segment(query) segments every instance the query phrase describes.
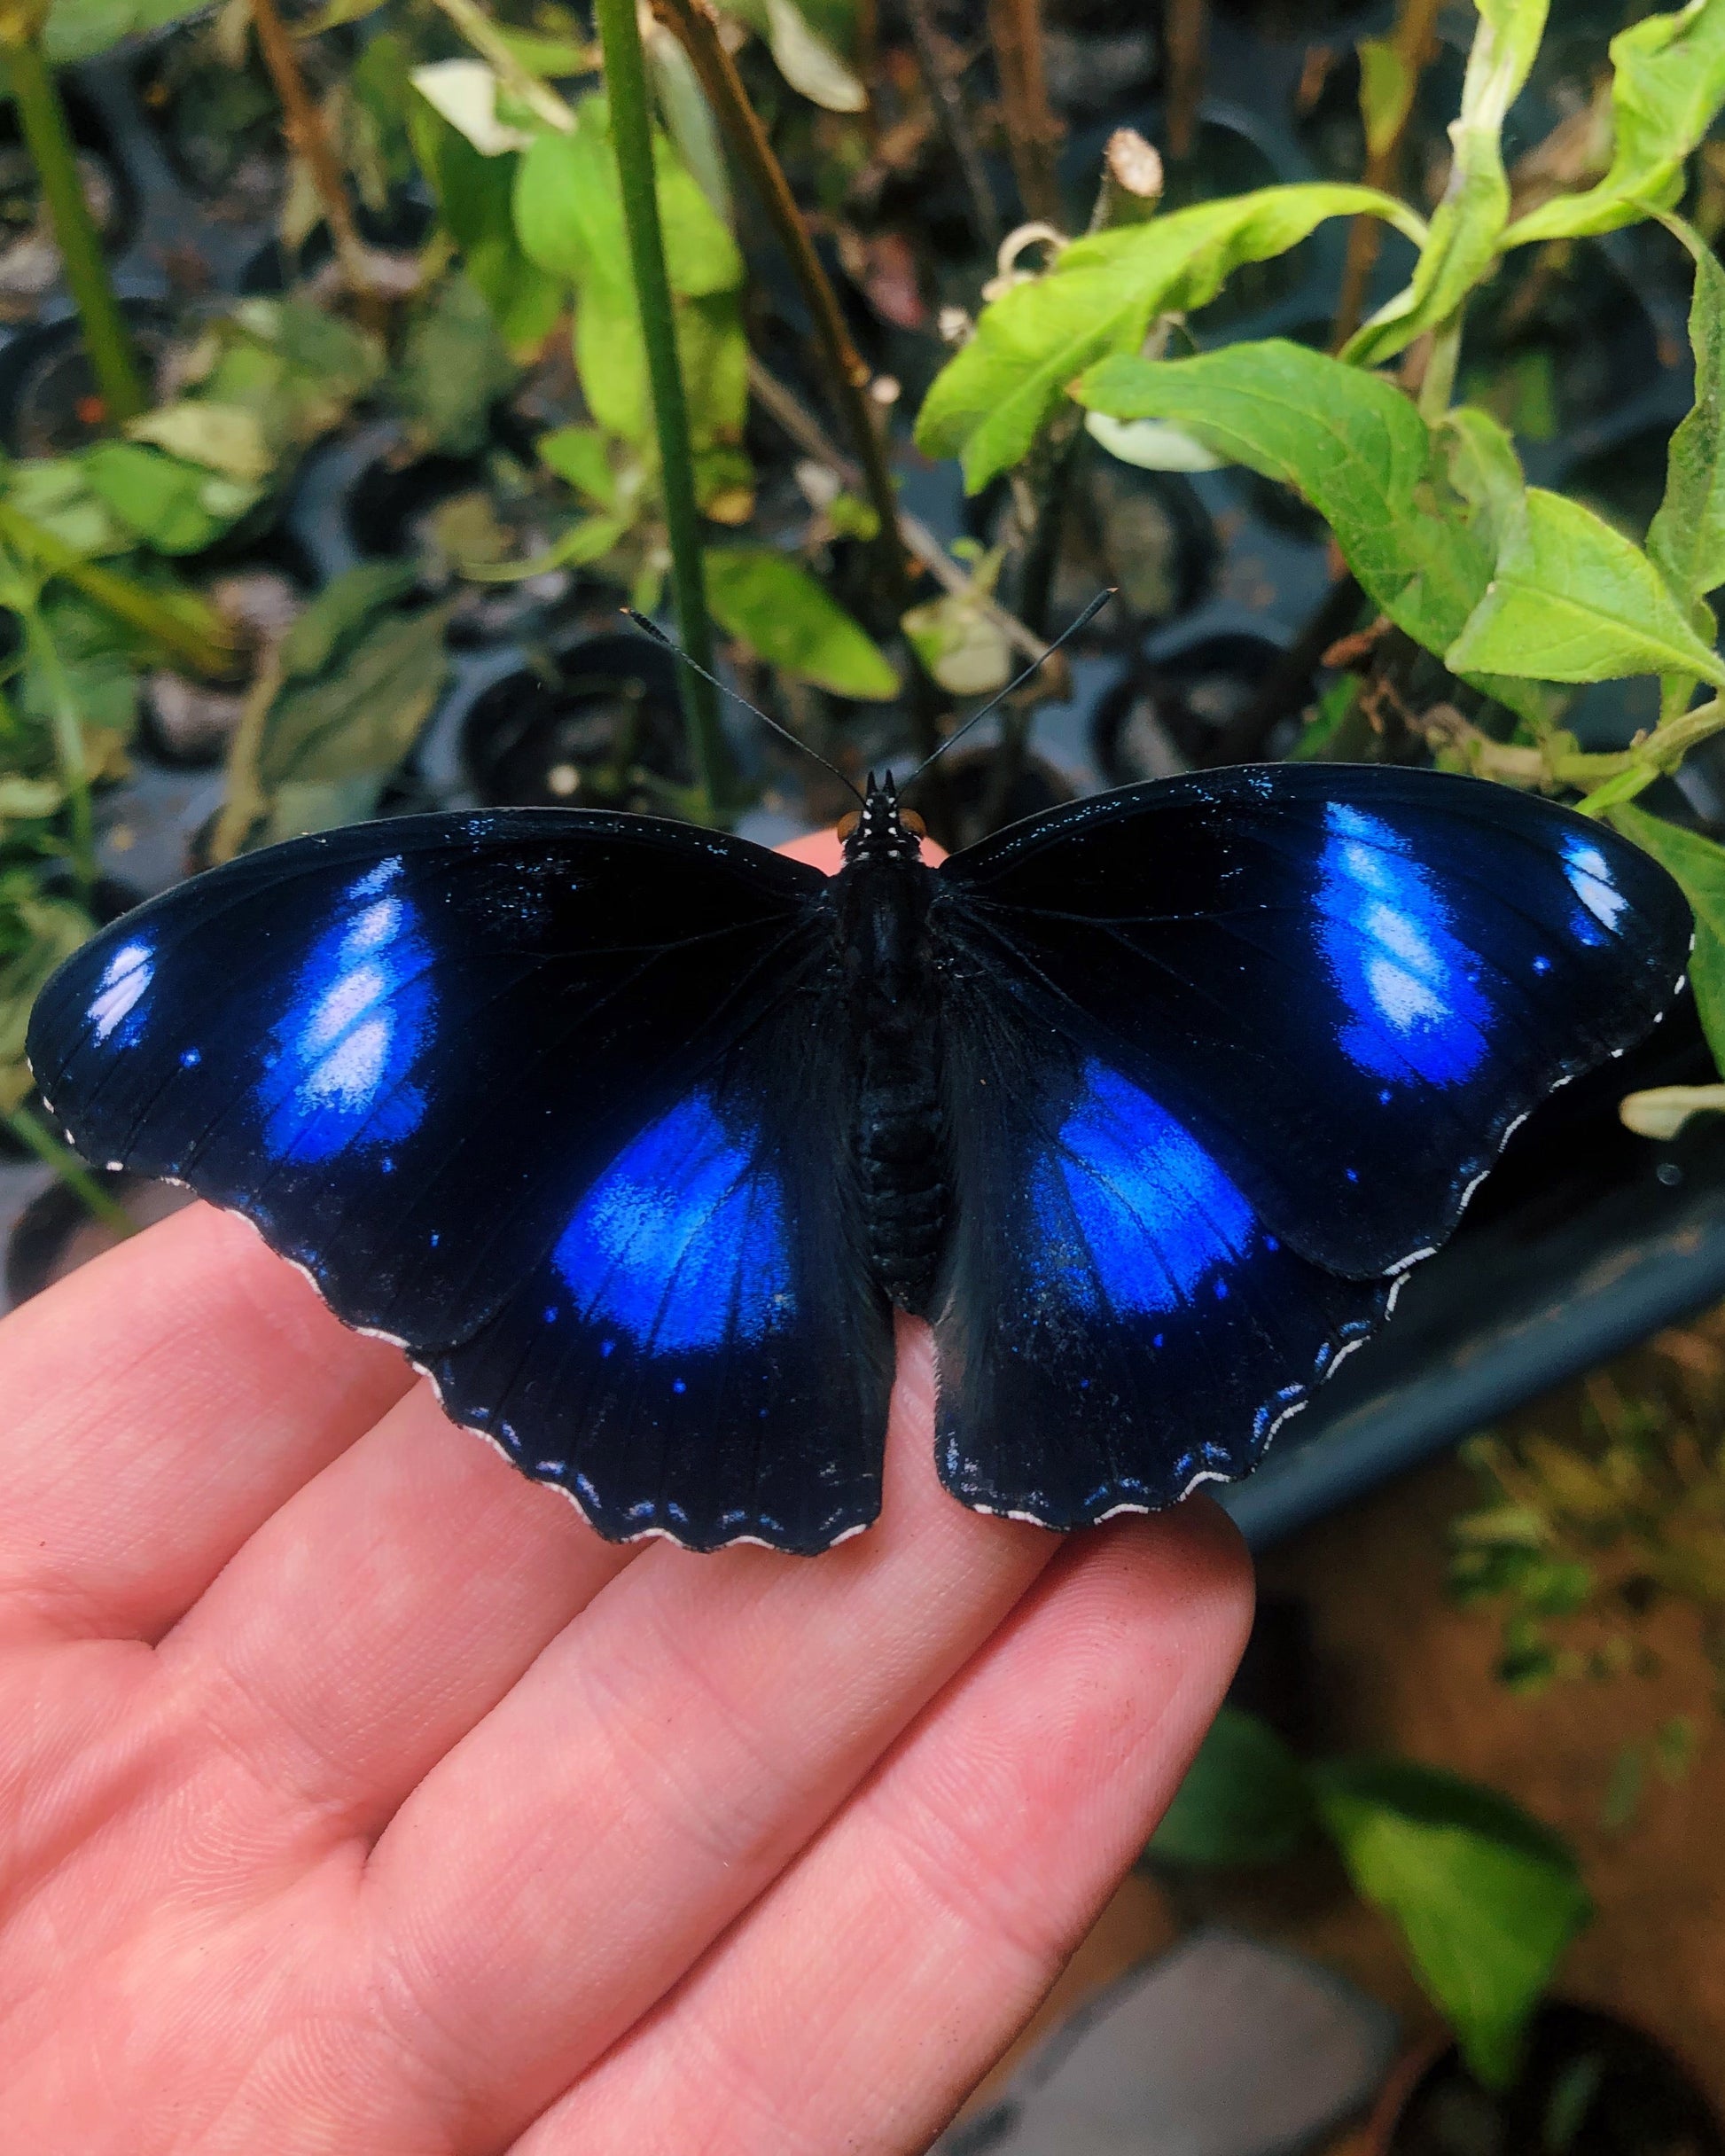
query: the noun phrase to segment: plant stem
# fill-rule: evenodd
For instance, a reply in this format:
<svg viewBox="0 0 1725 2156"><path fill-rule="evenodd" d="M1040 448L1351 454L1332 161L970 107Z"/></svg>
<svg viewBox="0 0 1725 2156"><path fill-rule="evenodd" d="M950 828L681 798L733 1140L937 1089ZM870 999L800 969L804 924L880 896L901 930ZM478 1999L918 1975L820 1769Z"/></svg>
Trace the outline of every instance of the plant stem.
<svg viewBox="0 0 1725 2156"><path fill-rule="evenodd" d="M1083 434L1073 426L1064 441L1050 438L1047 452L1050 462L1034 526L1029 535L1017 596L1019 613L1035 636L1046 636L1073 470ZM980 813L980 836L987 836L1004 820L1011 798L1023 773L1036 705L1048 693L1047 672L1028 684L1003 710L1000 738L988 774Z"/></svg>
<svg viewBox="0 0 1725 2156"><path fill-rule="evenodd" d="M1436 51L1436 25L1443 0L1401 0L1391 41L1409 86L1405 108L1394 130L1369 147L1362 183L1387 192L1398 191L1402 149L1420 76ZM1380 249L1383 228L1379 219L1363 214L1353 221L1331 345L1331 352L1339 352L1360 326L1368 284Z"/></svg>
<svg viewBox="0 0 1725 2156"><path fill-rule="evenodd" d="M1430 352L1417 399L1419 410L1429 425L1436 426L1448 412L1452 400L1460 353L1464 309L1459 309L1432 332Z"/></svg>
<svg viewBox="0 0 1725 2156"><path fill-rule="evenodd" d="M272 646L263 653L229 746L225 769L225 797L210 840L210 864L218 865L234 858L242 849L256 824L268 811L268 797L261 775L261 762L269 716L284 680L278 646Z"/></svg>
<svg viewBox="0 0 1725 2156"><path fill-rule="evenodd" d="M999 74L1009 146L1023 205L1029 217L1061 224L1063 209L1053 158L1053 145L1062 133L1049 107L1039 0L989 0L988 20Z"/></svg>
<svg viewBox="0 0 1725 2156"><path fill-rule="evenodd" d="M597 0L596 11L634 281L647 363L660 456L662 491L672 561L671 580L682 643L693 665L713 670L712 628L706 609L690 427L676 346L675 312L663 253L643 51L635 0ZM720 723L716 691L691 668L681 668L679 682L703 816L714 823L730 795L730 760Z"/></svg>
<svg viewBox="0 0 1725 2156"><path fill-rule="evenodd" d="M80 712L59 650L42 619L38 605L33 601L20 608L27 644L43 678L51 700L57 762L66 796L71 830L71 864L83 901L90 902L97 879L90 778Z"/></svg>
<svg viewBox="0 0 1725 2156"><path fill-rule="evenodd" d="M1206 0L1167 0L1165 33L1170 87L1167 103L1168 151L1174 160L1185 160L1194 148L1205 85L1206 54Z"/></svg>
<svg viewBox="0 0 1725 2156"><path fill-rule="evenodd" d="M27 1107L20 1105L8 1113L5 1121L14 1135L76 1194L91 1214L124 1238L137 1231L137 1224L78 1157L59 1141Z"/></svg>
<svg viewBox="0 0 1725 2156"><path fill-rule="evenodd" d="M321 114L308 90L298 56L274 0L250 0L252 20L261 51L282 107L284 131L290 145L303 160L319 198L345 282L368 328L381 335L386 321L383 301L373 282L364 248L357 230L341 170Z"/></svg>
<svg viewBox="0 0 1725 2156"><path fill-rule="evenodd" d="M723 130L783 245L810 314L828 391L852 442L855 463L878 527L875 554L886 598L896 623L912 602L898 507L882 434L864 392L870 371L849 338L836 296L815 251L785 176L714 20L699 0L655 0L655 11L683 43ZM940 742L938 699L925 673L912 664L909 700L912 737L919 760L933 755ZM944 774L937 765L924 782L925 814L936 836L949 824Z"/></svg>
<svg viewBox="0 0 1725 2156"><path fill-rule="evenodd" d="M232 679L239 667L239 652L214 612L190 592L178 595L189 608L183 614L145 587L82 557L58 536L4 502L0 500L0 536L54 575L63 577L92 601L160 644L165 652L205 677L220 680ZM200 623L189 612L194 605L207 619Z"/></svg>
<svg viewBox="0 0 1725 2156"><path fill-rule="evenodd" d="M1002 236L999 214L958 82L948 65L932 17L930 0L906 0L912 37L920 71L941 130L964 179L978 239L991 254L997 251Z"/></svg>
<svg viewBox="0 0 1725 2156"><path fill-rule="evenodd" d="M109 421L121 424L143 413L149 404L144 379L131 332L111 285L99 238L80 184L74 148L59 91L35 32L8 29L0 32L0 46L25 138L48 205L67 285L78 310L86 349Z"/></svg>
<svg viewBox="0 0 1725 2156"><path fill-rule="evenodd" d="M657 11L683 44L735 154L744 168L782 245L813 322L816 340L830 395L849 436L869 501L879 522L882 563L895 612L907 605L902 551L896 532L896 499L881 435L864 392L870 372L848 335L837 297L816 253L788 182L713 19L696 0L659 0Z"/></svg>

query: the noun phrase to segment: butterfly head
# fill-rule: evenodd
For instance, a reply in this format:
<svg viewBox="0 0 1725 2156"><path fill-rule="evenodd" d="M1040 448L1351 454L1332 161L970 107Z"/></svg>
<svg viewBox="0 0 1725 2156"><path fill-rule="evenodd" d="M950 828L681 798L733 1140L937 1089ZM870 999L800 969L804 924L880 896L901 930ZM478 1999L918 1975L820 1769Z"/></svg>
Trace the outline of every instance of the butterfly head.
<svg viewBox="0 0 1725 2156"><path fill-rule="evenodd" d="M847 865L864 859L918 861L926 831L922 817L900 807L894 777L890 771L878 779L872 771L868 776L862 808L847 815L836 827Z"/></svg>

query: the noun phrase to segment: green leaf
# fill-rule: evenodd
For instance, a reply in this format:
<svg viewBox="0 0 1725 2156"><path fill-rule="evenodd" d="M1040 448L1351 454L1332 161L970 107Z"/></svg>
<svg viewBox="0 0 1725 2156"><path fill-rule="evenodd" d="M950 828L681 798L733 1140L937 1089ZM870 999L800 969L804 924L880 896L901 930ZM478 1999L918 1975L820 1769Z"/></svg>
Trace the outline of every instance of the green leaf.
<svg viewBox="0 0 1725 2156"><path fill-rule="evenodd" d="M1508 217L1510 193L1503 158L1502 137L1504 117L1526 81L1538 51L1549 0L1478 0L1479 20L1465 75L1460 116L1449 129L1455 149L1450 178L1409 285L1358 331L1341 355L1351 363L1370 366L1393 356L1422 332L1448 322L1495 261Z"/></svg>
<svg viewBox="0 0 1725 2156"><path fill-rule="evenodd" d="M543 269L576 287L575 359L588 407L605 429L649 451L656 443L616 166L605 99L596 95L582 101L572 134L542 134L520 162L513 211L522 246ZM739 440L746 410L746 350L736 292L744 280L743 262L732 238L665 137L655 136L654 152L667 273L677 304L676 333L696 450Z"/></svg>
<svg viewBox="0 0 1725 2156"><path fill-rule="evenodd" d="M10 505L80 556L89 559L128 551L136 543L133 533L120 523L104 502L92 492L81 461L70 457L45 459L27 459L6 465L4 474L5 499Z"/></svg>
<svg viewBox="0 0 1725 2156"><path fill-rule="evenodd" d="M1528 489L1521 515L1505 536L1490 584L1446 658L1452 669L1573 683L1679 672L1725 685L1725 665L1698 636L1657 568L1634 543L1581 504L1542 489Z"/></svg>
<svg viewBox="0 0 1725 2156"><path fill-rule="evenodd" d="M199 12L206 0L53 0L41 34L44 57L56 67L94 58L126 38L160 29Z"/></svg>
<svg viewBox="0 0 1725 2156"><path fill-rule="evenodd" d="M1150 1843L1148 1854L1170 1863L1196 1866L1234 1866L1278 1862L1296 1853L1315 1823L1313 1805L1300 1763L1270 1728L1256 1716L1226 1706L1222 1707Z"/></svg>
<svg viewBox="0 0 1725 2156"><path fill-rule="evenodd" d="M458 272L445 278L413 308L392 387L418 446L455 456L476 455L488 440L491 407L512 388L520 371L503 342L493 312L469 277Z"/></svg>
<svg viewBox="0 0 1725 2156"><path fill-rule="evenodd" d="M1467 2066L1489 2087L1503 2089L1514 2080L1526 2026L1567 1946L1592 1913L1572 1853L1560 1840L1503 1796L1444 1772L1399 1761L1328 1762L1309 1772L1318 1806L1358 1891L1397 1924L1421 1984L1454 2027Z"/></svg>
<svg viewBox="0 0 1725 2156"><path fill-rule="evenodd" d="M583 98L576 108L577 127L569 134L541 133L521 161L515 189L515 220L521 244L541 267L582 287L595 277L628 290L629 274L627 234L605 99L597 94ZM734 240L667 137L655 135L655 173L667 272L673 293L684 299L736 291L745 280L744 264Z"/></svg>
<svg viewBox="0 0 1725 2156"><path fill-rule="evenodd" d="M178 554L200 551L230 528L261 498L261 488L246 485L142 444L108 441L83 453L81 462L92 489L125 524L161 553Z"/></svg>
<svg viewBox="0 0 1725 2156"><path fill-rule="evenodd" d="M273 797L284 786L377 782L368 808L411 747L435 702L448 671L443 610L434 609L410 615L387 615L368 628L353 645L317 678L290 683L271 708L260 761L260 776Z"/></svg>
<svg viewBox="0 0 1725 2156"><path fill-rule="evenodd" d="M842 113L860 112L867 105L867 93L851 68L794 0L730 0L725 12L745 21L766 39L780 73L793 90L827 110Z"/></svg>
<svg viewBox="0 0 1725 2156"><path fill-rule="evenodd" d="M332 579L302 610L282 640L278 658L284 677L288 682L320 674L367 623L411 590L417 576L412 564L397 561L363 563Z"/></svg>
<svg viewBox="0 0 1725 2156"><path fill-rule="evenodd" d="M700 187L713 210L729 230L734 229L734 208L722 133L689 55L668 27L649 16L643 25L644 51L651 74L655 104L678 154Z"/></svg>
<svg viewBox="0 0 1725 2156"><path fill-rule="evenodd" d="M531 260L517 239L511 212L519 156L483 157L421 97L410 101L407 120L416 157L437 199L441 223L459 250L466 274L490 306L507 346L519 355L535 353L552 328L565 303L561 284Z"/></svg>
<svg viewBox="0 0 1725 2156"><path fill-rule="evenodd" d="M38 994L56 968L94 933L94 924L82 908L68 901L34 894L21 872L0 881L0 899L7 917L0 938L0 1072L25 1070L25 1046L29 1014ZM27 1075L23 1085L7 1084L0 1106L15 1107L29 1088Z"/></svg>
<svg viewBox="0 0 1725 2156"><path fill-rule="evenodd" d="M607 510L617 507L618 480L610 460L606 435L597 426L573 425L539 435L535 446L541 461L589 498Z"/></svg>
<svg viewBox="0 0 1725 2156"><path fill-rule="evenodd" d="M1424 230L1404 205L1371 189L1328 184L1271 188L1167 214L1143 223L1089 236L1063 249L1045 277L1015 286L984 309L974 336L937 375L917 418L917 442L926 455L961 457L967 489L973 493L1022 458L1075 378L1104 355L1136 351L1158 312L1198 309L1215 297L1233 269L1287 252L1327 218L1364 213L1381 215L1414 238Z"/></svg>
<svg viewBox="0 0 1725 2156"><path fill-rule="evenodd" d="M1289 342L1267 340L1182 361L1105 360L1084 377L1076 392L1084 404L1128 420L1150 418L1175 422L1224 457L1295 488L1326 519L1352 571L1375 605L1428 649L1442 652L1459 632L1487 586L1492 553L1463 503L1447 500L1434 484L1432 436L1411 401L1390 381Z"/></svg>
<svg viewBox="0 0 1725 2156"><path fill-rule="evenodd" d="M499 82L494 69L484 61L470 57L450 59L414 68L410 78L415 89L451 128L455 129L480 155L488 159L527 149L535 137L531 132L500 120L497 110Z"/></svg>
<svg viewBox="0 0 1725 2156"><path fill-rule="evenodd" d="M1695 0L1677 12L1648 17L1621 32L1612 43L1614 138L1612 165L1599 184L1581 193L1556 197L1519 219L1504 235L1505 246L1608 231L1659 210L1673 208L1682 194L1684 161L1701 142L1725 98L1725 0Z"/></svg>
<svg viewBox="0 0 1725 2156"><path fill-rule="evenodd" d="M495 32L511 56L526 70L542 80L556 81L596 72L601 61L597 43L569 35L554 35L513 28L499 22Z"/></svg>
<svg viewBox="0 0 1725 2156"><path fill-rule="evenodd" d="M905 612L900 626L931 678L954 696L987 695L1003 687L1011 676L1011 656L1006 638L997 621L960 594L947 594Z"/></svg>
<svg viewBox="0 0 1725 2156"><path fill-rule="evenodd" d="M1356 48L1361 70L1360 105L1369 152L1377 157L1392 147L1409 118L1417 84L1417 75L1408 66L1393 37L1360 39Z"/></svg>
<svg viewBox="0 0 1725 2156"><path fill-rule="evenodd" d="M1693 408L1675 429L1669 446L1665 495L1647 534L1647 551L1698 632L1711 643L1714 626L1705 603L1707 594L1725 582L1725 274L1713 253L1690 228L1674 219L1666 222L1695 257L1696 273L1688 327L1694 356L1695 397Z"/></svg>
<svg viewBox="0 0 1725 2156"><path fill-rule="evenodd" d="M1611 810L1609 820L1663 866L1681 887L1695 918L1695 942L1689 964L1689 979L1702 1027L1717 1066L1725 1074L1725 848L1712 840L1626 803Z"/></svg>
<svg viewBox="0 0 1725 2156"><path fill-rule="evenodd" d="M277 461L257 412L242 405L225 404L208 398L186 398L158 407L129 423L125 430L129 440L152 444L177 457L225 474L239 482L254 483L269 477Z"/></svg>
<svg viewBox="0 0 1725 2156"><path fill-rule="evenodd" d="M864 700L886 700L899 693L899 676L872 638L797 563L769 549L729 548L706 551L704 557L709 608L721 628L769 663L797 677L844 696Z"/></svg>
<svg viewBox="0 0 1725 2156"><path fill-rule="evenodd" d="M1089 412L1085 429L1112 457L1136 468L1159 471L1199 472L1222 468L1227 461L1183 429L1158 419L1120 420L1100 410Z"/></svg>

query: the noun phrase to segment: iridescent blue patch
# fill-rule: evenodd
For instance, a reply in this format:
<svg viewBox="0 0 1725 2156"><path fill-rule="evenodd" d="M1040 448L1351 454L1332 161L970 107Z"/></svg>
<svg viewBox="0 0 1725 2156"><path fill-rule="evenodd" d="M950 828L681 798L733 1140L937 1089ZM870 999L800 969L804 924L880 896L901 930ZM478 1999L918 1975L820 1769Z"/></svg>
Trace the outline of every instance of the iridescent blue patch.
<svg viewBox="0 0 1725 2156"><path fill-rule="evenodd" d="M129 1046L137 1039L145 1014L140 1005L154 974L153 955L148 943L136 939L126 942L114 951L105 966L87 1012L94 1042L102 1045Z"/></svg>
<svg viewBox="0 0 1725 2156"><path fill-rule="evenodd" d="M1564 868L1567 882L1580 902L1569 926L1576 941L1593 948L1605 943L1628 910L1628 902L1617 889L1610 866L1599 847L1586 837L1567 835L1564 847Z"/></svg>
<svg viewBox="0 0 1725 2156"><path fill-rule="evenodd" d="M1331 802L1323 812L1328 833L1319 861L1317 936L1338 1004L1338 1044L1355 1066L1376 1075L1456 1085L1471 1076L1488 1054L1492 1009L1474 981L1476 957L1452 931L1451 915L1437 880L1419 864L1409 842L1385 821L1346 803Z"/></svg>
<svg viewBox="0 0 1725 2156"><path fill-rule="evenodd" d="M730 1340L754 1343L789 1328L793 1314L790 1253L779 1180L730 1136L707 1094L696 1092L653 1123L621 1152L584 1196L556 1246L553 1262L584 1319L620 1328L640 1348L662 1354L718 1348Z"/></svg>
<svg viewBox="0 0 1725 2156"><path fill-rule="evenodd" d="M1083 1066L1081 1092L1061 1125L1057 1144L1037 1166L1031 1181L1037 1284L1087 1315L1172 1311L1190 1301L1205 1279L1247 1255L1257 1232L1256 1217L1248 1201L1191 1133L1147 1094L1094 1058ZM1227 1284L1216 1276L1211 1292L1225 1295Z"/></svg>
<svg viewBox="0 0 1725 2156"><path fill-rule="evenodd" d="M406 1075L428 1043L434 1010L430 949L418 929L417 907L396 889L402 863L392 858L350 885L341 920L319 939L298 976L285 1016L272 1032L269 1071L258 1088L267 1144L274 1154L303 1161L325 1160L352 1145L380 1145L400 1141L414 1129L425 1110L424 1094Z"/></svg>

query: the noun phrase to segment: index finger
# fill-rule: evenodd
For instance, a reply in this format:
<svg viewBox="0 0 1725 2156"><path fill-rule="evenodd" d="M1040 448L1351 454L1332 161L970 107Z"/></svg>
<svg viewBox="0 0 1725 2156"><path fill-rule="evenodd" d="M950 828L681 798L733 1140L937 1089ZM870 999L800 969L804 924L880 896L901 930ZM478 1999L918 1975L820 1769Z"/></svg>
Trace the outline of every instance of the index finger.
<svg viewBox="0 0 1725 2156"><path fill-rule="evenodd" d="M0 1513L0 1633L155 1637L183 1613L245 1540L297 1489L380 1418L414 1380L397 1349L345 1329L303 1277L270 1252L247 1223L199 1203L113 1248L0 1320L0 1396L8 1403L4 1444L5 1504Z"/></svg>

